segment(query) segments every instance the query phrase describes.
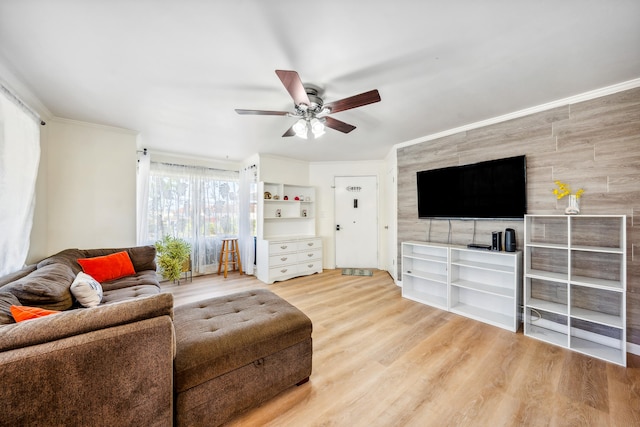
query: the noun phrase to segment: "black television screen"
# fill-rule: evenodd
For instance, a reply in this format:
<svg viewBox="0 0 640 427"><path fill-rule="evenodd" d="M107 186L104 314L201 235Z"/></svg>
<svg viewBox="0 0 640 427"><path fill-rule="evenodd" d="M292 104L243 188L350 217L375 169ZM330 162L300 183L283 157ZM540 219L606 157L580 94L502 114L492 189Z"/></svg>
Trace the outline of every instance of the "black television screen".
<svg viewBox="0 0 640 427"><path fill-rule="evenodd" d="M525 156L513 157L471 164L417 172L418 214L420 218L455 218L514 219L523 218L526 213L526 165Z"/></svg>

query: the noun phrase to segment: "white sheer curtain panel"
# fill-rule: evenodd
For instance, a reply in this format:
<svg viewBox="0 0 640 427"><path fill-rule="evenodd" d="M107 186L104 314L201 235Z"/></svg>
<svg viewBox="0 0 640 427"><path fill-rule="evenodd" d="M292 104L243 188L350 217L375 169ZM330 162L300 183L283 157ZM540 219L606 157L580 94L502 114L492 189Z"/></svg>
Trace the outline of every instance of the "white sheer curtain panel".
<svg viewBox="0 0 640 427"><path fill-rule="evenodd" d="M194 274L205 274L217 271L222 237L238 237L238 196L239 176L237 171L228 171L199 167L150 162L148 207L146 236L140 244L152 244L166 235L182 238L192 245L192 265Z"/></svg>
<svg viewBox="0 0 640 427"><path fill-rule="evenodd" d="M137 245L143 245L148 244L147 240L148 228L149 196L149 183L151 156L149 152L145 149L143 152L139 153L137 168L137 199L136 203L137 213Z"/></svg>
<svg viewBox="0 0 640 427"><path fill-rule="evenodd" d="M23 267L28 254L35 202L35 189L40 157L40 133L39 124L29 115L7 98L4 94L0 93L0 276L13 272Z"/></svg>
<svg viewBox="0 0 640 427"><path fill-rule="evenodd" d="M255 251L256 209L257 204L256 193L257 170L255 165L240 170L239 205L239 239L238 241L243 269L246 274L254 275Z"/></svg>

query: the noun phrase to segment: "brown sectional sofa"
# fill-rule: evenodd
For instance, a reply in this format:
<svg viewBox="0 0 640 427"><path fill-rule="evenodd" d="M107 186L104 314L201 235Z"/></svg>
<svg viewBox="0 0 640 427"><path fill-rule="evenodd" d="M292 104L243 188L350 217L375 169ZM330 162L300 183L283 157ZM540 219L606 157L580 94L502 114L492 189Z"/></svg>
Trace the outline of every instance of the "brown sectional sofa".
<svg viewBox="0 0 640 427"><path fill-rule="evenodd" d="M171 426L173 417L172 369L175 352L173 321L173 299L171 294L161 293L155 270L155 247L149 246L134 248L86 250L68 249L0 280L0 293L8 292L16 296L21 304L64 311L58 314L28 321L0 325L0 376L2 380L0 391L0 425L138 425ZM106 255L127 250L136 271L134 275L101 284L104 292L103 303L93 308L81 308L72 298L70 287L77 273L82 270L76 259Z"/></svg>
<svg viewBox="0 0 640 427"><path fill-rule="evenodd" d="M306 381L311 373L311 321L300 311L268 290L257 290L198 302L174 309L172 295L161 291L156 275L155 247L148 246L118 249L66 250L0 279L0 425L88 425L97 426L130 425L151 426L192 425L215 426L289 387ZM94 308L81 308L68 289L81 268L75 260L110 254L127 250L136 274L101 284L104 291L102 303ZM63 311L58 314L17 323L3 314L2 295L18 298L20 304Z"/></svg>

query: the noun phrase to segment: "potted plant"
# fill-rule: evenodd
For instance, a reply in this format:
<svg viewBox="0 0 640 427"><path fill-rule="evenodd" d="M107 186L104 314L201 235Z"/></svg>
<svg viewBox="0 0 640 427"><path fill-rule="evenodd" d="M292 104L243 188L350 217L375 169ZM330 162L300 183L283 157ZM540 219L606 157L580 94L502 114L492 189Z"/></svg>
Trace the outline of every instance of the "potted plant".
<svg viewBox="0 0 640 427"><path fill-rule="evenodd" d="M157 252L157 262L161 273L164 278L175 281L179 279L183 269L183 265L189 260L191 245L183 239L174 237L169 235L165 235L162 240L158 240L155 244Z"/></svg>

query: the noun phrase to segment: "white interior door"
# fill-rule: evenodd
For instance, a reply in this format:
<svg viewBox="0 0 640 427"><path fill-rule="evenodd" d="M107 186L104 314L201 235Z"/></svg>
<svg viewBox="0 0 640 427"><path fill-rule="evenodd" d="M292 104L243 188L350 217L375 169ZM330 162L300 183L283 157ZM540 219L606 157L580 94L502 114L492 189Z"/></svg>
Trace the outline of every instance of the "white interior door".
<svg viewBox="0 0 640 427"><path fill-rule="evenodd" d="M377 254L378 250L377 180L376 176L357 176L353 177L335 177L335 217L336 223L335 238L336 268L377 268L378 264Z"/></svg>

